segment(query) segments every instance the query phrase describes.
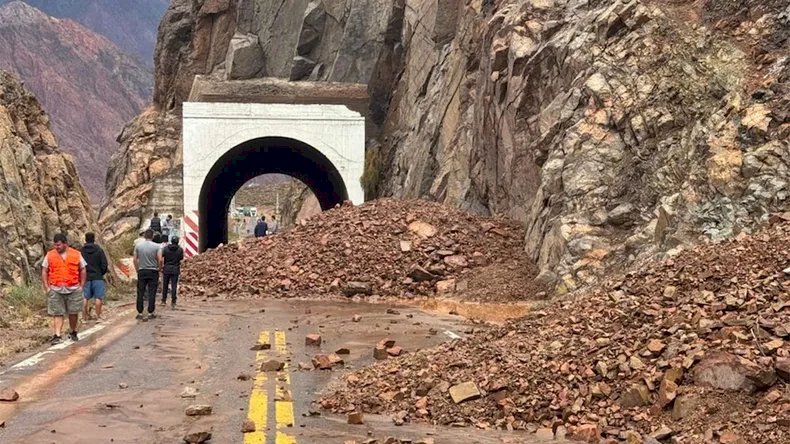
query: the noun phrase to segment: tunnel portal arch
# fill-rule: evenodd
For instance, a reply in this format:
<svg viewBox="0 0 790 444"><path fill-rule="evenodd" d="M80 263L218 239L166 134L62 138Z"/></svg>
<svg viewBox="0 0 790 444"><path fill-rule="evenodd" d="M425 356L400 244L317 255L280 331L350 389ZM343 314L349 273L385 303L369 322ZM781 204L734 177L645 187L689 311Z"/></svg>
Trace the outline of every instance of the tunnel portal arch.
<svg viewBox="0 0 790 444"><path fill-rule="evenodd" d="M214 247L227 242L228 232L228 213L231 200L238 190L248 181L263 174L278 173L288 175L301 181L312 191L320 203L322 210L330 209L348 199L348 194L342 176L327 157L314 148L298 140L279 137L264 137L245 142L227 152L216 162L207 175L201 188L198 211L199 215L199 251Z"/></svg>
<svg viewBox="0 0 790 444"><path fill-rule="evenodd" d="M348 199L357 204L362 203L364 196L360 182L364 166L365 118L342 105L265 104L185 102L183 110L183 144L184 216L182 222L185 252L190 256L227 242L228 211L231 200L240 187L249 180L262 174L279 173L291 176L305 183L315 194L324 211Z"/></svg>

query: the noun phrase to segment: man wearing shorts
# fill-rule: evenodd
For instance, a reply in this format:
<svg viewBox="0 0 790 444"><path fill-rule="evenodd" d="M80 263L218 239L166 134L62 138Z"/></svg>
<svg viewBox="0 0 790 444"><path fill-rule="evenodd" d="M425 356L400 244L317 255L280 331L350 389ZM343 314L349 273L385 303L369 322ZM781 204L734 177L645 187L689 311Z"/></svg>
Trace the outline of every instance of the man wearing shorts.
<svg viewBox="0 0 790 444"><path fill-rule="evenodd" d="M86 233L85 238L85 244L81 250L82 256L86 263L87 281L83 291L85 300L83 318L90 319L91 304L95 305L96 315L97 322L102 320L102 310L103 304L106 294L106 285L104 277L108 270L108 261L105 253L102 248L95 243L95 233Z"/></svg>
<svg viewBox="0 0 790 444"><path fill-rule="evenodd" d="M42 266L42 282L48 298L47 309L48 313L52 318L52 326L53 336L51 340L52 345L62 342L62 330L64 322L64 316L68 315L70 331L69 338L73 341L78 341L77 328L78 315L83 305L82 289L85 285L87 277L86 268L86 262L79 251L70 247L64 234L59 233L54 236L54 246L43 259Z"/></svg>

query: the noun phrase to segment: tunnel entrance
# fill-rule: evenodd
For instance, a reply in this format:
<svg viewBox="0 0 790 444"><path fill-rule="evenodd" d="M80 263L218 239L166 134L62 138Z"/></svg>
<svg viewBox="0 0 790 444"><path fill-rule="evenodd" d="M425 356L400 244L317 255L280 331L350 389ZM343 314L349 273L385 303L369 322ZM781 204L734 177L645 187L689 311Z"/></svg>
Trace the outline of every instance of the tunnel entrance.
<svg viewBox="0 0 790 444"><path fill-rule="evenodd" d="M208 172L200 191L198 209L199 244L197 249L201 252L228 242L229 230L228 216L232 199L242 186L250 180L261 175L275 173L288 175L304 183L315 195L323 211L340 204L349 198L348 191L340 173L328 158L315 148L299 140L281 137L263 137L247 141L229 150L217 160Z"/></svg>

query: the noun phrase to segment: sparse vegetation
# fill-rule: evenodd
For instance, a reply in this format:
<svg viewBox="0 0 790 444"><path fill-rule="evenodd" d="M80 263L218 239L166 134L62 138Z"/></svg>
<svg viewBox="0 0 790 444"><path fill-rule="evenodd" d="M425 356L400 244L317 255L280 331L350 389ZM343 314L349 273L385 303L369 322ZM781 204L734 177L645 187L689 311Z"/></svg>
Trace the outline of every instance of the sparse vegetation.
<svg viewBox="0 0 790 444"><path fill-rule="evenodd" d="M6 309L13 313L12 316L18 317L22 319L26 319L45 310L47 301L44 293L39 282L35 281L27 285L22 285L10 287L4 294Z"/></svg>
<svg viewBox="0 0 790 444"><path fill-rule="evenodd" d="M361 182L365 195L365 199L368 200L373 199L379 196L380 177L381 165L383 161L381 150L383 149L378 145L374 145L367 147L365 155L365 165L363 175L361 178Z"/></svg>
<svg viewBox="0 0 790 444"><path fill-rule="evenodd" d="M134 244L135 239L138 237L138 233L134 231L122 235L112 241L109 242L104 246L109 260L116 262L120 259L132 256L133 252Z"/></svg>

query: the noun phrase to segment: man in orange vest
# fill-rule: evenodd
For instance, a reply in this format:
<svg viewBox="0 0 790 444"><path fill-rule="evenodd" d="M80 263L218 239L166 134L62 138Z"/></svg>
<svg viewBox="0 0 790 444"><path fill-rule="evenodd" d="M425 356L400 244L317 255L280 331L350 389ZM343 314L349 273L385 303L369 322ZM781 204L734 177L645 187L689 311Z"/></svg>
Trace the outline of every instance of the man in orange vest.
<svg viewBox="0 0 790 444"><path fill-rule="evenodd" d="M78 315L82 309L83 299L82 290L86 282L86 262L79 251L69 247L65 234L59 233L54 236L54 248L47 253L42 263L42 281L48 297L47 311L52 318L53 336L51 340L52 345L62 342L62 330L64 322L64 316L68 314L70 330L69 337L72 341L78 341L77 328Z"/></svg>

